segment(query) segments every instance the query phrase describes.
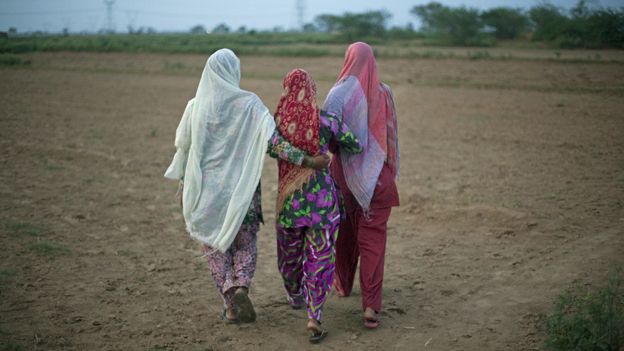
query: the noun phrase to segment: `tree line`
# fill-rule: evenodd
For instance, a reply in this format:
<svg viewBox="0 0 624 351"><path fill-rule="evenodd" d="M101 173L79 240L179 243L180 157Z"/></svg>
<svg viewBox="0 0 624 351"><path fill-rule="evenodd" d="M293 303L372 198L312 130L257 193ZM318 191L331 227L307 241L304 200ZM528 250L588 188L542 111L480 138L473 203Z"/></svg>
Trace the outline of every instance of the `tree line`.
<svg viewBox="0 0 624 351"><path fill-rule="evenodd" d="M548 42L562 48L624 48L624 8L616 9L590 6L586 0L580 0L569 11L547 3L541 3L528 9L505 7L497 7L482 11L474 8L464 7L450 7L437 2L414 6L409 12L423 23L420 31L415 31L410 23L405 27L395 27L388 29L387 23L391 16L387 11L372 11L361 13L346 13L342 15L323 14L316 17L314 22L304 25L304 31L315 31L336 33L348 41L370 38L396 38L425 37L433 39L435 43L452 45L473 46L483 46L492 45L498 40L528 40Z"/></svg>
<svg viewBox="0 0 624 351"><path fill-rule="evenodd" d="M392 15L384 10L355 13L348 12L341 15L331 14L322 14L299 29L306 34L294 33L300 42L313 43L345 43L360 40L365 40L375 44L395 40L399 41L417 39L425 44L467 46L491 46L500 41L516 40L542 42L561 48L615 48L624 49L624 8L606 8L590 5L590 0L580 0L570 9L563 9L544 1L527 9L507 7L497 7L484 10L462 6L458 7L451 7L435 1L422 5L413 6L410 10L411 15L420 22L421 27L416 30L410 22L405 26L389 27L388 23ZM269 30L257 30L241 26L235 29L222 22L209 30L202 25L194 26L188 31L192 34L202 34L211 33L221 35L239 34L248 43L268 40L262 36L272 33L289 32L279 25ZM134 35L149 34L157 34L154 28L138 28L128 27L128 34ZM15 28L10 28L8 32L0 32L0 39L20 36ZM25 36L48 36L43 32L34 32ZM280 39L273 38L269 41L291 42L280 35ZM64 30L62 35L68 36L70 31ZM105 31L98 34L113 34Z"/></svg>

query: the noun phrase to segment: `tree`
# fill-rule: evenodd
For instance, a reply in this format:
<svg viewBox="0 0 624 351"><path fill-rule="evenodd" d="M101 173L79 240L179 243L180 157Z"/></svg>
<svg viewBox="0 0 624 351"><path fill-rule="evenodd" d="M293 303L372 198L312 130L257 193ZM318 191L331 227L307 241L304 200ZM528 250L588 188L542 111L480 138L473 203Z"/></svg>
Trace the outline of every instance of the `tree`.
<svg viewBox="0 0 624 351"><path fill-rule="evenodd" d="M602 9L594 12L587 20L587 31L593 35L591 35L597 44L601 47L613 47L623 49L624 47L624 10L619 11L612 9Z"/></svg>
<svg viewBox="0 0 624 351"><path fill-rule="evenodd" d="M340 16L328 14L322 14L315 17L316 26L320 31L324 32L333 33L338 31L341 25Z"/></svg>
<svg viewBox="0 0 624 351"><path fill-rule="evenodd" d="M212 29L212 33L218 33L220 34L229 33L231 28L224 23L221 23Z"/></svg>
<svg viewBox="0 0 624 351"><path fill-rule="evenodd" d="M481 14L481 19L485 25L493 28L497 39L515 39L525 32L527 28L529 20L528 18L521 9L517 9L502 7L490 9Z"/></svg>
<svg viewBox="0 0 624 351"><path fill-rule="evenodd" d="M448 30L451 37L457 44L467 45L477 43L479 35L483 26L482 22L481 22L478 10L463 7L451 10L451 13Z"/></svg>
<svg viewBox="0 0 624 351"><path fill-rule="evenodd" d="M571 14L573 18L580 18L585 19L591 16L592 12L588 5L586 0L579 0L576 4L570 11Z"/></svg>
<svg viewBox="0 0 624 351"><path fill-rule="evenodd" d="M391 16L388 11L370 11L362 13L352 13L348 12L340 16L325 14L320 15L316 17L315 21L319 30L332 33L338 32L349 41L353 41L358 39L370 37L383 37L385 34L387 21Z"/></svg>
<svg viewBox="0 0 624 351"><path fill-rule="evenodd" d="M317 32L318 30L318 28L312 23L307 23L303 25L302 30L304 32Z"/></svg>
<svg viewBox="0 0 624 351"><path fill-rule="evenodd" d="M204 34L207 32L204 26L202 25L195 25L190 29L190 33L195 34Z"/></svg>
<svg viewBox="0 0 624 351"><path fill-rule="evenodd" d="M566 47L584 47L589 48L618 47L622 48L624 45L624 9L619 11L611 9L595 8L590 8L586 0L579 0L575 6L570 11L570 16L567 25L561 29L557 39L558 45Z"/></svg>
<svg viewBox="0 0 624 351"><path fill-rule="evenodd" d="M413 7L410 12L414 15L420 18L422 24L422 28L424 31L433 32L440 31L444 30L446 25L445 22L444 17L448 16L449 8L437 2L430 2L429 4L423 5Z"/></svg>
<svg viewBox="0 0 624 351"><path fill-rule="evenodd" d="M533 40L550 41L561 47L574 48L578 47L593 48L602 48L607 47L624 48L624 9L617 10L608 8L590 7L586 0L579 0L567 15L563 10L549 4L542 4L532 7L529 11L529 15L533 29Z"/></svg>
<svg viewBox="0 0 624 351"><path fill-rule="evenodd" d="M385 33L386 23L391 16L387 11L370 11L359 14L354 14L346 13L343 17L343 22L342 31L349 41L353 41L359 38L370 37L372 36L377 37L383 37Z"/></svg>
<svg viewBox="0 0 624 351"><path fill-rule="evenodd" d="M405 27L395 26L391 28L387 32L389 37L395 39L410 39L415 38L421 35L415 31L411 22L410 22L405 25Z"/></svg>
<svg viewBox="0 0 624 351"><path fill-rule="evenodd" d="M465 45L478 44L480 41L480 36L483 25L478 10L464 7L452 8L443 5L437 2L430 2L430 3L413 7L411 13L420 18L424 30L449 39L452 44Z"/></svg>
<svg viewBox="0 0 624 351"><path fill-rule="evenodd" d="M569 25L569 20L562 12L559 8L551 4L545 3L532 7L529 11L529 16L533 30L533 40L553 40L557 38L565 27Z"/></svg>

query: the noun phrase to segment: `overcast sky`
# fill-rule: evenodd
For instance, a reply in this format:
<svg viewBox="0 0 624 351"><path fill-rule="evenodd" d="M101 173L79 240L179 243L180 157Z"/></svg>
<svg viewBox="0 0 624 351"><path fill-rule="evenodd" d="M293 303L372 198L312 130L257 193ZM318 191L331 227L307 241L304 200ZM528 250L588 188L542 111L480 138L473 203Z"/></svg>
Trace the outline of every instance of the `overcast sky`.
<svg viewBox="0 0 624 351"><path fill-rule="evenodd" d="M126 32L128 25L152 27L159 31L185 31L198 23L210 30L220 23L227 23L233 30L241 26L258 29L270 29L277 26L287 29L295 27L297 22L296 0L267 0L263 1L243 0L216 1L212 0L184 0L166 1L144 0L115 0L113 7L113 22L117 31ZM10 27L15 27L21 32L40 30L59 33L64 27L73 32L88 31L96 31L105 27L107 23L106 7L103 0L0 0L0 31L6 31ZM403 26L412 21L418 27L418 21L408 12L413 6L430 2L414 0L410 1L400 0L375 1L370 0L305 0L304 22L311 22L315 16L325 13L340 14L348 11L353 12L384 9L392 13L391 24ZM437 0L449 6L459 6L463 5L484 9L497 6L506 6L527 8L538 3L538 0ZM590 0L590 3L610 7L624 7L624 0ZM560 7L571 8L577 0L553 0L550 2Z"/></svg>

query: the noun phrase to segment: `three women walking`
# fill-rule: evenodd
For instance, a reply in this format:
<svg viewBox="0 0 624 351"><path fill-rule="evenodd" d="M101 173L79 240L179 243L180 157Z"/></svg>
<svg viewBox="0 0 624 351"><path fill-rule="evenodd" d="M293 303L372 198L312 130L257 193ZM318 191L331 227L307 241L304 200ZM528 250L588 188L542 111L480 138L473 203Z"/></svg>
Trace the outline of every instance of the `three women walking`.
<svg viewBox="0 0 624 351"><path fill-rule="evenodd" d="M256 266L256 234L263 219L261 210L260 178L265 152L278 159L279 177L276 211L278 265L290 307L307 309L310 342L316 343L324 338L328 331L321 324L324 304L334 284L339 295L348 296L351 292L357 261L360 256L360 275L365 323L369 327L376 327L379 323L387 222L391 207L399 204L395 180L398 173L398 149L396 117L390 89L379 82L372 50L365 43L354 43L347 50L344 66L322 109L317 107L315 83L307 72L298 68L288 73L283 82L284 91L273 119L266 107L256 95L240 88L240 61L229 49L219 50L209 57L194 98L189 101L177 130L175 143L177 151L164 176L183 182L182 193L183 212L187 230L194 239L200 241L217 289L223 300L223 319L229 323L254 321L256 316L248 292ZM328 169L328 150L336 156Z"/></svg>

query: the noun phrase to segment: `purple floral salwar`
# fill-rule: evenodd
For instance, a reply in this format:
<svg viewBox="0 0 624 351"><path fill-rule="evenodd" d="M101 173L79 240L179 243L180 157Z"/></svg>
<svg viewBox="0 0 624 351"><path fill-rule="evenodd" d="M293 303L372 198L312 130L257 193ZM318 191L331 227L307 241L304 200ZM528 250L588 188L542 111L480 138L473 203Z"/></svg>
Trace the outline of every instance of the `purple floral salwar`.
<svg viewBox="0 0 624 351"><path fill-rule="evenodd" d="M339 222L338 218L332 226L320 229L298 228L286 228L278 226L278 238L277 242L278 252L278 266L283 278L288 300L292 306L299 306L305 303L309 318L320 321L322 316L322 307L331 289L333 283L335 264L335 254L334 243Z"/></svg>
<svg viewBox="0 0 624 351"><path fill-rule="evenodd" d="M335 246L341 215L341 201L340 194L328 169L317 170L305 184L286 199L279 213L276 224L278 267L283 279L288 301L295 308L305 303L309 318L321 322L322 307L331 289L334 277L335 263ZM327 154L329 142L335 142L345 151L355 153L360 152L361 148L356 138L339 118L321 111L320 116L320 154Z"/></svg>
<svg viewBox="0 0 624 351"><path fill-rule="evenodd" d="M244 287L249 288L255 272L257 256L256 235L263 220L261 204L261 185L258 184L247 213L234 241L226 252L221 252L206 245L202 245L209 269L219 293L223 300L224 307L229 308L235 307L234 302L234 294L237 287ZM305 155L304 152L288 143L276 130L268 143L268 153L272 156L297 164L301 164Z"/></svg>
<svg viewBox="0 0 624 351"><path fill-rule="evenodd" d="M203 244L204 253L207 260L208 266L219 293L223 299L224 303L224 307L229 308L234 307L234 293L237 287L244 287L248 288L251 283L255 271L257 256L256 239L256 235L259 229L259 223L254 224L242 224L234 241L228 250L224 253Z"/></svg>

